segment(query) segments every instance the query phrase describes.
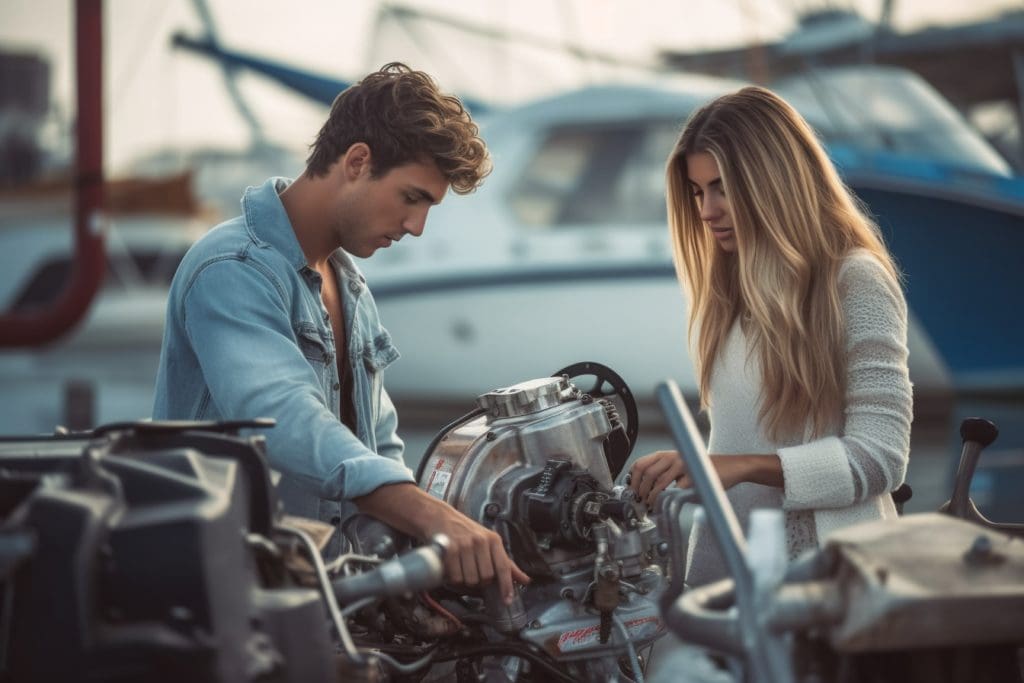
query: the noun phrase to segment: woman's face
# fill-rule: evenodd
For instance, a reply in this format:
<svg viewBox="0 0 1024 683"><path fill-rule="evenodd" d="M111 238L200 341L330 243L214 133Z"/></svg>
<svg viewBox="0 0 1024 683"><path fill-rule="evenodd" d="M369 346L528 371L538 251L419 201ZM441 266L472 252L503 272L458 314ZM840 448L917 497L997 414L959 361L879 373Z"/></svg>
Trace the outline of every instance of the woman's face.
<svg viewBox="0 0 1024 683"><path fill-rule="evenodd" d="M712 233L722 250L728 252L734 252L737 247L736 238L730 205L725 193L717 162L711 154L706 152L698 152L686 155L686 168L690 187L697 201L701 218Z"/></svg>

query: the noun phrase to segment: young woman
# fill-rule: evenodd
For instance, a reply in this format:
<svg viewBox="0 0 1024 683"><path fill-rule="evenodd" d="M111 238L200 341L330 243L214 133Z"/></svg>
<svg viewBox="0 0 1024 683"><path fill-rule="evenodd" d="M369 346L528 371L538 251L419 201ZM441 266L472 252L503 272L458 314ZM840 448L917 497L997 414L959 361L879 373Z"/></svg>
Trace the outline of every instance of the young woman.
<svg viewBox="0 0 1024 683"><path fill-rule="evenodd" d="M861 521L896 517L890 493L903 482L908 460L912 399L907 367L906 308L897 271L877 229L845 187L807 122L785 101L764 88L749 87L717 99L696 112L687 123L667 163L668 206L676 269L690 300L690 333L702 404L710 416L710 458L745 528L750 510L764 506L784 509L790 557L821 542L830 531ZM682 488L693 485L677 452L661 451L638 459L631 471L631 484L648 502L673 481ZM697 524L691 535L687 582L696 585L725 576L725 568L705 526Z"/></svg>

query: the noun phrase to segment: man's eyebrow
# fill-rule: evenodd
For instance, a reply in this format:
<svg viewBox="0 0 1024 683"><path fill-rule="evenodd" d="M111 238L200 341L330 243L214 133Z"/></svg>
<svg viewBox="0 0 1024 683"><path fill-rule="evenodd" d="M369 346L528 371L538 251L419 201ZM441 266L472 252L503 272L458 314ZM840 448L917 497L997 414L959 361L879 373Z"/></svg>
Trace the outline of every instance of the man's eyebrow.
<svg viewBox="0 0 1024 683"><path fill-rule="evenodd" d="M430 192L422 188L414 186L410 186L409 191L414 194L418 195L419 197L428 201L432 204L436 205L440 203L440 199L435 198Z"/></svg>

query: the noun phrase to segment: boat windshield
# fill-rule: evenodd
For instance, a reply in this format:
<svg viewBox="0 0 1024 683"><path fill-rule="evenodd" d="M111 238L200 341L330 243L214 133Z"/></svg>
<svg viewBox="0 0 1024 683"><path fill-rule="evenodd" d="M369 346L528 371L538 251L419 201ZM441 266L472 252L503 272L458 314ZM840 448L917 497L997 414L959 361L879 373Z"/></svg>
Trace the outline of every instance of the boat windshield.
<svg viewBox="0 0 1024 683"><path fill-rule="evenodd" d="M951 105L915 74L894 68L861 66L829 69L817 69L773 83L773 89L793 104L829 144L845 144L861 149L879 150L905 154L1005 176L1013 175L1010 166L960 115Z"/></svg>

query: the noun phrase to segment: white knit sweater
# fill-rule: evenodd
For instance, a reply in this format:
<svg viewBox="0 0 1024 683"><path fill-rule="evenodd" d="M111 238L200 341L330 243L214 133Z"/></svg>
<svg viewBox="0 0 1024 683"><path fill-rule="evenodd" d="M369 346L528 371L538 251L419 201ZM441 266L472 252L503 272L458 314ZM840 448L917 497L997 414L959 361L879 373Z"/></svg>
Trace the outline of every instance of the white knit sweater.
<svg viewBox="0 0 1024 683"><path fill-rule="evenodd" d="M815 545L832 531L859 522L897 516L889 493L903 482L908 461L912 398L907 366L907 309L900 287L869 252L858 249L845 259L840 270L839 285L845 319L847 376L845 408L831 434L814 440L774 442L767 437L759 424L761 370L758 356L749 353L747 338L738 322L734 325L714 367L710 385L710 454L778 453L783 466L784 489L743 482L726 492L745 530L751 509L769 507L784 509L790 558ZM694 586L724 577L727 572L709 529L699 521L694 524L689 543L687 582Z"/></svg>

